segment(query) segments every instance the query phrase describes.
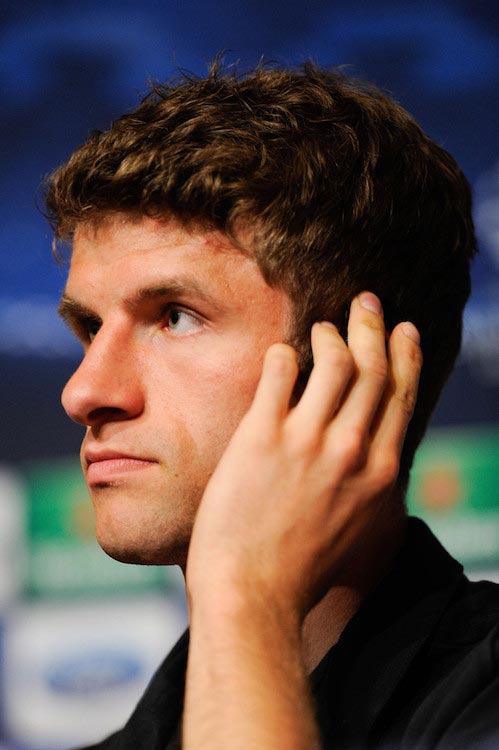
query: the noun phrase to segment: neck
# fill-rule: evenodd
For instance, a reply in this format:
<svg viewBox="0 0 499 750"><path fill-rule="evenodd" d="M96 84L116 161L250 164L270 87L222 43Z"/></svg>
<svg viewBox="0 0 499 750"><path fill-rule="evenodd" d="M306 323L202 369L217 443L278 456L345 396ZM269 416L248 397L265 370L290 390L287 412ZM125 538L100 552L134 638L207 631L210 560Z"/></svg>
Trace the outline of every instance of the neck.
<svg viewBox="0 0 499 750"><path fill-rule="evenodd" d="M359 608L367 595L379 582L389 570L403 542L407 519L403 502L394 500L386 512L379 514L371 530L368 542L356 553L354 561L345 572L341 580L330 588L326 594L308 614L302 627L303 657L307 673L311 673L329 650L338 640L343 630Z"/></svg>

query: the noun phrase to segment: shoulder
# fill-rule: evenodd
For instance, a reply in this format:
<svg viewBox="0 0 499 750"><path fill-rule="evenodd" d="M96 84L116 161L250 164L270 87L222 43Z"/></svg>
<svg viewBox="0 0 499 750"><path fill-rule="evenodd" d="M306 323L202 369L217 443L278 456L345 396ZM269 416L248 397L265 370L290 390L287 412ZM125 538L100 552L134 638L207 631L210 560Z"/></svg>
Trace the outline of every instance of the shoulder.
<svg viewBox="0 0 499 750"><path fill-rule="evenodd" d="M424 748L426 738L428 747L444 750L454 750L458 747L465 747L471 750L496 750L499 746L499 585L484 581L476 583L464 579L442 617L425 650L424 668L417 677L420 687L418 706L408 723L406 738L419 737Z"/></svg>
<svg viewBox="0 0 499 750"><path fill-rule="evenodd" d="M433 641L434 647L466 647L479 646L481 642L497 643L497 627L499 623L499 584L488 581L471 582L464 576L455 592L435 630Z"/></svg>

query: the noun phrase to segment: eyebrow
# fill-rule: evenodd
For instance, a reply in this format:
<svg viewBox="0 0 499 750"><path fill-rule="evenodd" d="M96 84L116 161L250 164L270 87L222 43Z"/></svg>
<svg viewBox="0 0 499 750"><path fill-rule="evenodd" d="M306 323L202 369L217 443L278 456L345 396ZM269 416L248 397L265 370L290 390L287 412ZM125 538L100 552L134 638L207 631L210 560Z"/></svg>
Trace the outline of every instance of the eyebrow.
<svg viewBox="0 0 499 750"><path fill-rule="evenodd" d="M192 295L208 305L217 312L222 310L222 305L211 295L194 279L187 278L182 280L170 281L156 284L139 289L130 297L124 300L124 306L133 312L145 303L164 298L180 298ZM100 319L98 315L90 308L72 297L64 291L58 309L58 315L66 322L71 323L71 321L87 319Z"/></svg>
<svg viewBox="0 0 499 750"><path fill-rule="evenodd" d="M63 294L57 310L58 315L66 322L70 322L77 319L98 318L95 312L81 303L74 299L66 293Z"/></svg>
<svg viewBox="0 0 499 750"><path fill-rule="evenodd" d="M125 306L132 310L144 303L164 298L180 298L193 295L198 299L208 304L216 310L220 310L222 305L210 294L194 279L187 278L164 283L160 283L139 289L132 297L125 300Z"/></svg>

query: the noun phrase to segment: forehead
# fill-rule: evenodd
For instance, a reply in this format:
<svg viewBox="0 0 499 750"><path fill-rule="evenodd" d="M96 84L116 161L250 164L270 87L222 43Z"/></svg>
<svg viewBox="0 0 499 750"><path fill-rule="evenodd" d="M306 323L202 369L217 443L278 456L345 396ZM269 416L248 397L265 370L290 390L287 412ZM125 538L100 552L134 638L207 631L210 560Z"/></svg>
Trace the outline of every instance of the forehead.
<svg viewBox="0 0 499 750"><path fill-rule="evenodd" d="M220 231L205 229L199 226L188 228L174 219L163 220L123 213L117 213L104 217L98 221L78 224L75 228L70 269L81 264L94 263L101 265L112 265L132 258L135 253L148 260L163 253L172 261L177 255L188 258L197 254L198 260L204 255L208 261L211 256L230 255L250 259L251 253L238 248Z"/></svg>
<svg viewBox="0 0 499 750"><path fill-rule="evenodd" d="M211 293L232 301L237 306L264 302L282 310L290 309L289 297L282 289L268 286L251 252L237 247L221 232L197 227L187 228L174 219L161 220L118 213L96 223L81 224L75 230L66 294L79 298L88 296L110 300L132 295L140 288L160 282L171 283L188 279L193 287L204 287Z"/></svg>

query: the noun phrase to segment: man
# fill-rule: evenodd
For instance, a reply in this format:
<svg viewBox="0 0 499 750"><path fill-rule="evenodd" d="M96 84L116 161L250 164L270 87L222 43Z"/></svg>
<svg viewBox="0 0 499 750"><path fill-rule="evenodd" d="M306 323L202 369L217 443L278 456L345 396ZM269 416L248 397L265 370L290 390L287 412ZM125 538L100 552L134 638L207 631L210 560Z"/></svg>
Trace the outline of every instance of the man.
<svg viewBox="0 0 499 750"><path fill-rule="evenodd" d="M57 239L71 243L71 267L59 311L83 344L85 357L62 393L68 415L88 428L82 446L82 465L95 509L98 541L108 554L125 562L180 565L185 573L191 627L161 667L126 727L97 747L202 749L423 748L491 747L497 732L499 595L493 585L472 586L422 523L405 518L404 497L413 455L459 350L463 308L469 293L469 263L475 251L468 184L453 159L426 136L408 114L377 89L309 64L298 72L260 68L242 78L215 65L206 79L188 78L154 90L136 110L90 138L47 182L47 206Z"/></svg>

